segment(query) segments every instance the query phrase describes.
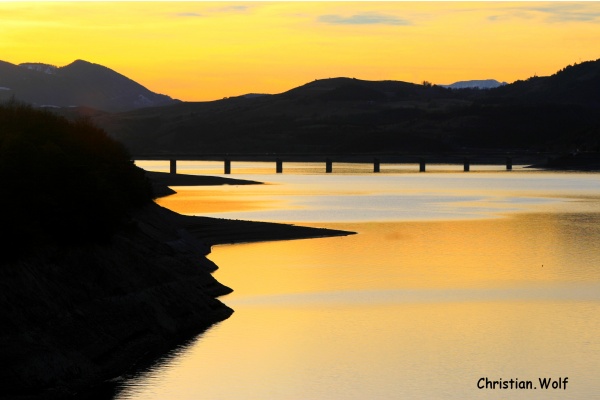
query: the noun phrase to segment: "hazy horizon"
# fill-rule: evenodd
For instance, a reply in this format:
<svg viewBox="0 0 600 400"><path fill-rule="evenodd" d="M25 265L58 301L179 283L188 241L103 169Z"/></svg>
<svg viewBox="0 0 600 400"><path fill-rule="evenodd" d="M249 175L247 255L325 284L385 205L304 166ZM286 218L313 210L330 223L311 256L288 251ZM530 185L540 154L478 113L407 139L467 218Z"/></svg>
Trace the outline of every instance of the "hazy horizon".
<svg viewBox="0 0 600 400"><path fill-rule="evenodd" d="M243 2L29 2L9 1L0 3L1 60L12 63L39 62L62 66L79 59L103 65L137 81L152 91L187 101L212 100L249 93L279 93L317 79L342 76L368 80L395 80L417 83L427 81L438 84L450 84L457 81L487 79L509 82L534 76L550 75L570 64L597 59L600 55L600 43L595 39L600 32L600 2Z"/></svg>

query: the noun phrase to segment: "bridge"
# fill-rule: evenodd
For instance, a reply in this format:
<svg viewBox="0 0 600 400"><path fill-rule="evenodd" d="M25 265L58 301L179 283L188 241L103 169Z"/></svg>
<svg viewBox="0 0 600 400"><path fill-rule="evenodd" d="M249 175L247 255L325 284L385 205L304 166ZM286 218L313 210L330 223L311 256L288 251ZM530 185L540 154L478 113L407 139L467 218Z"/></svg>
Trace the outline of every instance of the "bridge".
<svg viewBox="0 0 600 400"><path fill-rule="evenodd" d="M216 161L223 162L223 174L231 174L233 161L252 162L273 162L275 173L284 173L284 162L323 162L325 173L332 173L334 162L366 164L372 164L374 173L380 172L383 164L418 164L418 172L426 172L427 164L446 164L462 166L464 172L470 171L472 165L504 165L507 171L511 171L515 162L521 165L526 165L544 162L548 159L549 155L545 153L531 153L483 152L481 153L444 154L439 153L417 154L346 154L280 154L266 153L244 154L140 154L132 156L132 160L142 160L169 161L169 170L171 174L177 174L177 161Z"/></svg>

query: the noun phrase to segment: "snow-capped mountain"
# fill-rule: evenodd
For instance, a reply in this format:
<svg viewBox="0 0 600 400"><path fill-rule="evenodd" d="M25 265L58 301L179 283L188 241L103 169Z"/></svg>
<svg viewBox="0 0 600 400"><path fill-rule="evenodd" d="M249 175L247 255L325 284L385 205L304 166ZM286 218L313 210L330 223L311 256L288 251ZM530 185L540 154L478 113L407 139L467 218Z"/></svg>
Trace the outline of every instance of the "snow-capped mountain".
<svg viewBox="0 0 600 400"><path fill-rule="evenodd" d="M452 84L446 85L438 85L440 86L453 89L463 89L467 88L486 89L491 89L508 84L505 82L500 82L496 80L492 79L487 79L485 80L476 80L462 81L456 82Z"/></svg>
<svg viewBox="0 0 600 400"><path fill-rule="evenodd" d="M41 63L26 63L18 65L0 61L0 100L14 96L18 100L30 103L36 106L51 106L62 107L83 106L111 112L124 111L140 108L168 105L179 101L165 95L155 93L132 80L104 66L81 60L78 60L66 66L58 67Z"/></svg>

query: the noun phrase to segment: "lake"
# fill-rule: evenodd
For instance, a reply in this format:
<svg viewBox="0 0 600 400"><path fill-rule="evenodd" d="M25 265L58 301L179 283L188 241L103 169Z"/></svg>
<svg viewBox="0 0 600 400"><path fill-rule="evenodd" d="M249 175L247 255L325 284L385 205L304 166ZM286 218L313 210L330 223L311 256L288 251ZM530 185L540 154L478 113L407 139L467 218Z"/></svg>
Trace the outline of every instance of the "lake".
<svg viewBox="0 0 600 400"><path fill-rule="evenodd" d="M232 177L262 181L266 185L173 188L179 193L159 200L159 204L184 214L290 223L355 231L356 236L215 246L209 257L220 267L214 277L235 291L221 299L236 312L140 375L123 381L117 399L464 399L559 399L592 398L600 392L600 185L600 174L543 172L517 167L508 173L503 167L471 166L471 172L462 173L462 166L428 165L427 173L418 173L418 166L382 166L382 173L372 174L372 165L334 164L334 173L324 174L324 164L284 164L284 174L274 174L274 163L232 163ZM222 164L207 162L178 163L178 172L222 175ZM146 169L168 171L167 162L137 162ZM513 385L532 383L532 389L509 389ZM542 389L539 379L548 379L549 389Z"/></svg>

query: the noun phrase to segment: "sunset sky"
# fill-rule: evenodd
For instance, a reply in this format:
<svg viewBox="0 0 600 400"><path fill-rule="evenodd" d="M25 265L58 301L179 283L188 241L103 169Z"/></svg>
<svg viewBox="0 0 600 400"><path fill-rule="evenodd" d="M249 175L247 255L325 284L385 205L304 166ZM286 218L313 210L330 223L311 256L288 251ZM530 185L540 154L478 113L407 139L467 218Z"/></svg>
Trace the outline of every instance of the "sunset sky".
<svg viewBox="0 0 600 400"><path fill-rule="evenodd" d="M279 93L316 79L341 76L372 80L398 80L419 83L425 80L441 85L461 80L490 78L510 82L536 75L549 75L570 64L600 58L600 2L250 2L39 2L1 1L0 6L0 60L12 63L37 62L63 66L79 59L104 65L137 81L151 90L187 101L211 100L248 93Z"/></svg>

